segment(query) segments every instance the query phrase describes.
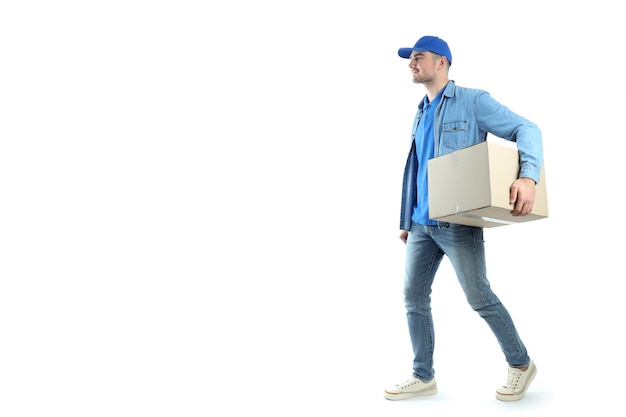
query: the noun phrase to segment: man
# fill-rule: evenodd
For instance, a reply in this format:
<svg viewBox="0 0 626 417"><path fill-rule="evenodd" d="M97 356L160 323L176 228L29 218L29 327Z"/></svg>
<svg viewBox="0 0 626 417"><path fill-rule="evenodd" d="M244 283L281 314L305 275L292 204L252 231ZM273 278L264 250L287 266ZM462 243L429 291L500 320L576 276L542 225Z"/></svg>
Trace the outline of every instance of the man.
<svg viewBox="0 0 626 417"><path fill-rule="evenodd" d="M448 78L452 57L448 44L436 36L423 36L413 47L399 49L398 56L408 59L414 83L424 85L427 94L419 105L413 126L411 148L405 169L402 196L400 238L406 245L404 297L410 337L414 355L412 376L404 382L386 388L384 395L388 400L399 400L422 395L431 395L437 392L433 365L434 333L430 302L430 295L435 274L444 255L449 258L469 304L487 323L497 339L508 364L508 376L505 384L496 390L496 398L503 401L515 401L523 398L536 373L536 366L530 358L507 310L491 289L487 278L482 228L433 221L429 218L428 201L427 161L434 157L449 153L485 140L488 133L516 142L520 155L520 177L512 183L510 189L510 200L513 216L524 216L531 212L543 162L541 131L535 124L514 113L496 101L485 91L460 87Z"/></svg>

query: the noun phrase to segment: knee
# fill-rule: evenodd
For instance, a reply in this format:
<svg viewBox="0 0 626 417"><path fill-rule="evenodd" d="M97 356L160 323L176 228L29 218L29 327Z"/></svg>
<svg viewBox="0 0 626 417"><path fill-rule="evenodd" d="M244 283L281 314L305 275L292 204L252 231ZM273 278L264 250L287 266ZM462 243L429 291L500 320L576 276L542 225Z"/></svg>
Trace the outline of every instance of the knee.
<svg viewBox="0 0 626 417"><path fill-rule="evenodd" d="M427 315L431 313L431 308L430 297L418 297L405 293L404 299L404 303L407 313L415 313L423 315Z"/></svg>
<svg viewBox="0 0 626 417"><path fill-rule="evenodd" d="M481 299L483 300L468 300L470 307L477 313L481 314L481 312L489 311L493 310L495 306L499 304L499 300L495 299L496 300L487 300Z"/></svg>

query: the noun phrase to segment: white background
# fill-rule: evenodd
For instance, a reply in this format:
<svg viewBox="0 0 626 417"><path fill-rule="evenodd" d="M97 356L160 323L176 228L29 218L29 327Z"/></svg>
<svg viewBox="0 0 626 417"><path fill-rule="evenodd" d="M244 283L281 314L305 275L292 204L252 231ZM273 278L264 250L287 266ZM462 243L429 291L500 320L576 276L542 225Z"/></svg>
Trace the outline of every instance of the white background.
<svg viewBox="0 0 626 417"><path fill-rule="evenodd" d="M0 15L0 416L237 416L260 413L271 415L451 415L462 413L545 416L620 407L623 353L623 252L621 215L625 98L624 23L618 2L538 1L229 1L118 1L2 2ZM413 115L425 89L412 83L406 60L397 57L397 48L412 46L424 34L445 38L454 54L450 77L460 85L484 89L503 104L537 123L543 130L550 217L541 221L486 230L488 272L494 289L511 312L539 372L524 401L508 405L495 400L494 391L507 375L504 359L487 325L468 307L447 261L442 264L434 286L433 305L437 333L436 364L439 395L397 403L383 400L383 387L409 377L412 361L401 296L404 247L397 238L401 182Z"/></svg>

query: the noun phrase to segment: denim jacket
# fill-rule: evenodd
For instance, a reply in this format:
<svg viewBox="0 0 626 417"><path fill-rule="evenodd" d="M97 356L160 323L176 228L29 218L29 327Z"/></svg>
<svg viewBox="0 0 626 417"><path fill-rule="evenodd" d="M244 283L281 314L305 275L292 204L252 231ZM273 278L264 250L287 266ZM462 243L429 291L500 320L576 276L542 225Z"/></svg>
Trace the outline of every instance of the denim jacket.
<svg viewBox="0 0 626 417"><path fill-rule="evenodd" d="M542 135L537 125L515 113L495 100L486 91L455 86L455 82L450 80L444 89L442 99L435 112L434 131L434 141L435 157L450 153L486 140L488 132L498 137L516 142L520 155L520 170L519 177L528 177L538 183L543 162ZM418 165L414 137L423 109L423 101L421 101L414 121L411 139L411 147L405 167L402 191L400 230L410 230L412 210L417 196L416 178Z"/></svg>

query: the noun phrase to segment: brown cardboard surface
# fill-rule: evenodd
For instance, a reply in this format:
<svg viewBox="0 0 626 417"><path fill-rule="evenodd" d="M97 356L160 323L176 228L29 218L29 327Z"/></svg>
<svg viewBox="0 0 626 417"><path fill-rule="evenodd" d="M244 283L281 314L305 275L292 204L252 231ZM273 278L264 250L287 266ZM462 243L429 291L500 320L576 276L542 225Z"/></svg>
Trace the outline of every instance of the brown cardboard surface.
<svg viewBox="0 0 626 417"><path fill-rule="evenodd" d="M494 227L548 218L547 191L545 176L545 165L541 171L541 178L535 189L535 200L532 212L525 216L514 216L510 214L513 206L509 203L509 188L519 174L519 154L514 143L498 138L492 138L486 141L428 161L429 205L430 217L436 220L481 227Z"/></svg>

